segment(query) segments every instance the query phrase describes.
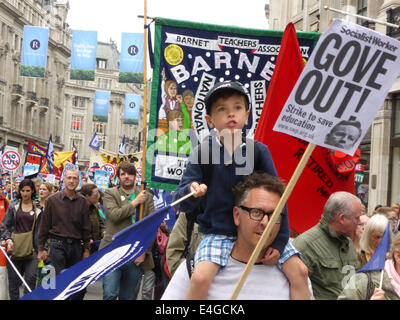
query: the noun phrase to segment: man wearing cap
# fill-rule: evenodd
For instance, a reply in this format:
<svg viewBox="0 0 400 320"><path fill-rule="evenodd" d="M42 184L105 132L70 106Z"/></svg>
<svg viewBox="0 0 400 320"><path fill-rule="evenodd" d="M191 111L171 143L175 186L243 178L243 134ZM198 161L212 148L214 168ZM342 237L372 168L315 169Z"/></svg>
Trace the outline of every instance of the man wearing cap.
<svg viewBox="0 0 400 320"><path fill-rule="evenodd" d="M190 154L186 169L178 187L174 194L174 201L194 191L195 195L177 205L176 209L192 215L201 205L205 210L198 215L199 230L204 235L195 256L195 267L186 299L206 299L208 290L218 270L226 265L236 237L236 229L232 215L234 203L232 188L254 171L265 172L277 177L277 173L268 148L259 142L242 138L242 130L247 124L249 113L249 100L247 91L239 82L227 81L216 84L205 97L206 113L206 121L212 129L209 136L197 147ZM280 263L291 260L292 253L283 255L289 236L289 227L286 209L282 217L282 222L277 236L266 253L263 262L267 264L275 264L281 254L283 259ZM310 296L307 286L307 278L300 272L294 277L305 280L301 288L306 295L296 296L305 299ZM283 269L290 281L292 277Z"/></svg>

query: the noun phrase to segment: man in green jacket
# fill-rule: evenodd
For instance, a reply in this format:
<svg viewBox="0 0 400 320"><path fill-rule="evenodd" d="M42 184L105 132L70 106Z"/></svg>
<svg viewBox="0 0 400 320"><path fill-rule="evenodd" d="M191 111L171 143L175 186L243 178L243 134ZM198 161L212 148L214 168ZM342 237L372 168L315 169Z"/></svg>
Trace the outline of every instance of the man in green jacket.
<svg viewBox="0 0 400 320"><path fill-rule="evenodd" d="M360 217L363 212L363 206L360 200L355 196L347 192L335 192L330 196L325 205L323 214L319 223L299 236L293 241L293 245L301 253L303 261L308 268L309 277L311 281L315 299L336 300L346 285L346 279L353 275L359 267L357 254L352 241L349 237L353 234L356 228L360 223Z"/></svg>
<svg viewBox="0 0 400 320"><path fill-rule="evenodd" d="M120 187L114 187L106 190L104 194L104 206L106 213L106 228L104 237L100 244L99 250L112 242L113 235L138 221L139 217L137 208L143 203L143 214L144 217L155 211L153 201L153 196L152 192L147 190L141 191L136 185L136 171L135 166L131 163L121 163L117 169L117 177L120 182ZM141 256L137 258L132 262L126 264L104 277L103 282L103 300L114 300L118 298L121 300L133 300L135 295L135 290L141 278L143 270L154 269L154 264L151 252L151 244L148 250Z"/></svg>

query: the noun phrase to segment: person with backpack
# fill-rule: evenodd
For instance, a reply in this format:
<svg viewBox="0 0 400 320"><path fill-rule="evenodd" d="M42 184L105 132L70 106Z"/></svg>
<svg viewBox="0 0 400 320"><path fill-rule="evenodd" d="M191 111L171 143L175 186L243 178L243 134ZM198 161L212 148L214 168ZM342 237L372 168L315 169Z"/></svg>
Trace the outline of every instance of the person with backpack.
<svg viewBox="0 0 400 320"><path fill-rule="evenodd" d="M268 148L259 142L248 139L243 140L242 130L247 123L249 114L249 99L247 89L237 81L224 81L216 84L207 94L204 100L206 111L205 119L212 129L209 137L193 150L189 156L187 166L179 185L174 194L174 201L194 191L194 196L177 205L176 209L192 215L202 205L204 209L198 216L199 230L202 234L202 239L195 256L194 269L186 299L205 299L209 288L217 272L226 265L236 239L236 228L233 221L232 212L234 204L232 188L253 172L255 167L255 157L257 156L257 171L265 172L277 177L276 170ZM307 285L307 268L295 254L299 253L288 243L289 235L288 210L284 210L278 234L261 261L266 264L275 264L280 256L279 264L291 283L291 299L309 299L309 293ZM213 161L205 164L204 159Z"/></svg>
<svg viewBox="0 0 400 320"><path fill-rule="evenodd" d="M201 235L198 230L198 224L195 220L196 216L194 214L190 215L186 215L184 212L180 212L172 230L169 236L166 252L166 259L169 272L173 276L176 270L183 261L188 260L190 265L190 260L193 259L195 252L201 240ZM191 268L189 268L190 272Z"/></svg>

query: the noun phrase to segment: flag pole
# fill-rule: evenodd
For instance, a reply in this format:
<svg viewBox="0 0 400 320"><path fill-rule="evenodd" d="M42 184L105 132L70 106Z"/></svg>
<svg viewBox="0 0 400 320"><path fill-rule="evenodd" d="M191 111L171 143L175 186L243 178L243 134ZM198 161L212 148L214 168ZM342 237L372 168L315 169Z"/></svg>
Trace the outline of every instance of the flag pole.
<svg viewBox="0 0 400 320"><path fill-rule="evenodd" d="M183 201L188 198L192 196L197 192L195 191L192 192L182 197L169 205L168 206L172 207ZM125 229L117 233L112 237L112 241L113 241L122 234L126 232L126 229L130 228L130 226ZM160 210L164 209L164 207L159 209L156 211ZM154 214L155 214L156 210L155 212L151 213Z"/></svg>
<svg viewBox="0 0 400 320"><path fill-rule="evenodd" d="M379 289L382 289L383 280L384 270L383 268L381 271L380 282Z"/></svg>
<svg viewBox="0 0 400 320"><path fill-rule="evenodd" d="M245 281L253 266L260 254L262 247L268 238L282 211L296 183L309 159L313 151L316 146L315 144L309 143L299 163L283 193L278 204L273 213L264 231L247 263L246 267L242 274L230 299L231 300L235 300L243 286Z"/></svg>
<svg viewBox="0 0 400 320"><path fill-rule="evenodd" d="M8 255L5 251L1 245L0 248L4 255L7 259L16 273L28 290L30 292L32 292L31 288L28 285L25 281L24 279L18 271L14 264L12 262Z"/></svg>
<svg viewBox="0 0 400 320"><path fill-rule="evenodd" d="M400 26L395 24L394 24L379 20L356 14L351 13L346 11L339 10L325 5L323 9L331 11L345 15L347 15L358 18L364 20L380 24L395 28L400 28Z"/></svg>
<svg viewBox="0 0 400 320"><path fill-rule="evenodd" d="M141 187L142 192L145 188L145 181L144 176L145 178L146 161L147 141L146 136L147 138L147 0L144 0L144 77L143 106L143 141L142 164ZM143 212L144 206L142 203L139 210L139 220L142 220L143 216Z"/></svg>

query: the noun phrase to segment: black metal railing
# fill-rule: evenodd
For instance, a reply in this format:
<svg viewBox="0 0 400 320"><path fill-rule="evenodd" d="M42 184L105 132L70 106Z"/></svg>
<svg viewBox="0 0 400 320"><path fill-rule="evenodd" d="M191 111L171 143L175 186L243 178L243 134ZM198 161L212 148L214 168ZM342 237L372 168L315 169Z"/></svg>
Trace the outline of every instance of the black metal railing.
<svg viewBox="0 0 400 320"><path fill-rule="evenodd" d="M392 23L398 25L400 25L400 7L395 7L397 8L394 8L387 10L387 22ZM400 28L387 27L387 35L392 37L395 38L400 38Z"/></svg>

